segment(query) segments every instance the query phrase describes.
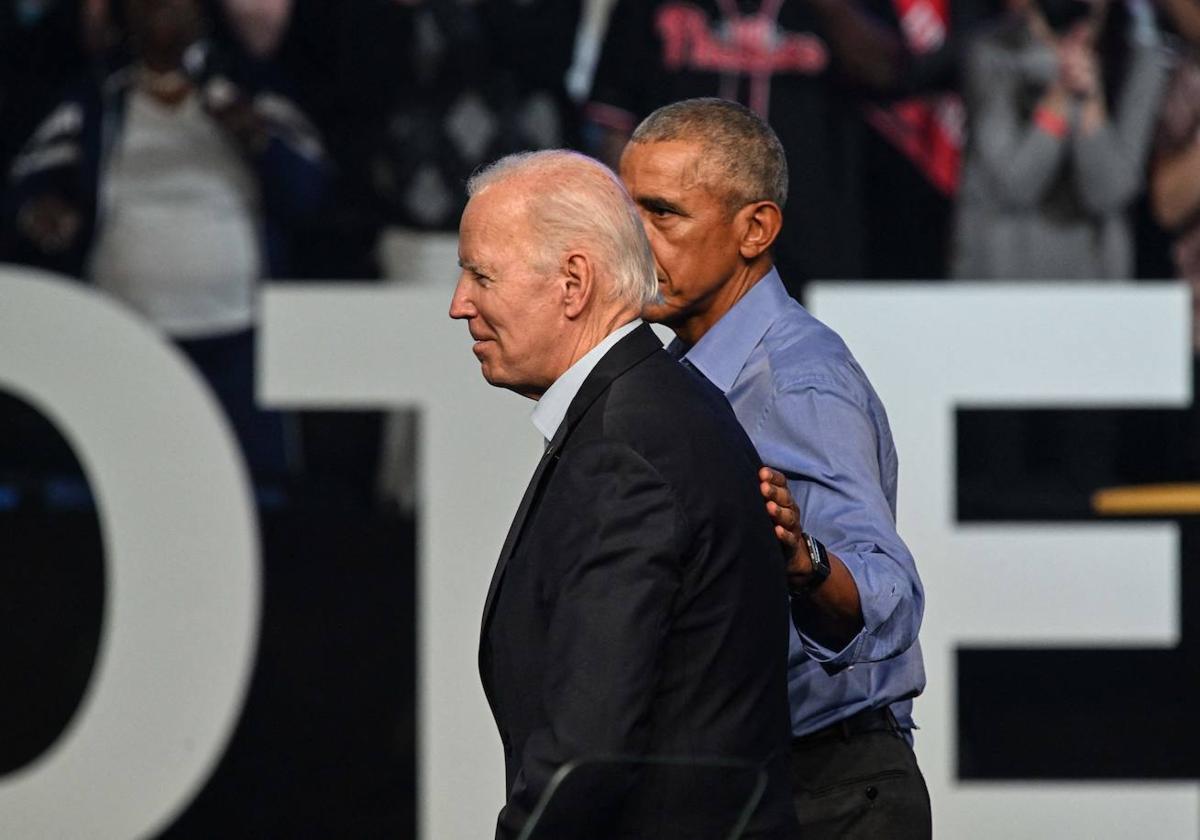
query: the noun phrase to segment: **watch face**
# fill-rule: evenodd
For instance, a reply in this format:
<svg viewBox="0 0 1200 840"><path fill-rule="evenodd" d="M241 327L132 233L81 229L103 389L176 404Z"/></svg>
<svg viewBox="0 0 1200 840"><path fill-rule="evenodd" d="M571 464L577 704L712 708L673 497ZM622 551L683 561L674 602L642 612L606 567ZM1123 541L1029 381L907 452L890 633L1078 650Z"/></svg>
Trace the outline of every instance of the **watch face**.
<svg viewBox="0 0 1200 840"><path fill-rule="evenodd" d="M797 595L805 595L823 584L831 574L831 567L829 563L827 551L821 543L809 534L801 534L809 554L812 568L810 572L802 575L798 574L793 578L790 574L788 580L789 591Z"/></svg>
<svg viewBox="0 0 1200 840"><path fill-rule="evenodd" d="M813 574L815 582L822 581L830 575L831 569L825 547L817 540L810 536L807 539L813 567Z"/></svg>

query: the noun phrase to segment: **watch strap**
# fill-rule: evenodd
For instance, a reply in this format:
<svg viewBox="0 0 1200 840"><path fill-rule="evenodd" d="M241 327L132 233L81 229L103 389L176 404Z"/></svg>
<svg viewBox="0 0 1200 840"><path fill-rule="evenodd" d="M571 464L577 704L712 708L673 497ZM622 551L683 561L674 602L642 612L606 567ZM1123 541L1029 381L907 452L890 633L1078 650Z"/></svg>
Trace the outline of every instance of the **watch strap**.
<svg viewBox="0 0 1200 840"><path fill-rule="evenodd" d="M832 571L825 546L811 534L802 533L811 561L812 569L799 587L792 587L793 592L804 593L809 593L821 586L829 577Z"/></svg>

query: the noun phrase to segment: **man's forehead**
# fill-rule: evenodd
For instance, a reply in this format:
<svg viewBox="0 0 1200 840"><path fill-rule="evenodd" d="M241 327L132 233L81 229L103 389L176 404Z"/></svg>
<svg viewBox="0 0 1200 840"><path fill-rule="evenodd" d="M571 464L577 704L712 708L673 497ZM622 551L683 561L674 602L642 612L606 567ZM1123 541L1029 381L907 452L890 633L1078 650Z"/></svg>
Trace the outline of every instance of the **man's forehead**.
<svg viewBox="0 0 1200 840"><path fill-rule="evenodd" d="M637 169L664 170L674 170L694 164L703 156L704 145L696 139L680 139L655 141L632 141L627 145L622 157L621 168L624 169L627 162Z"/></svg>
<svg viewBox="0 0 1200 840"><path fill-rule="evenodd" d="M472 230L479 233L485 233L517 223L525 217L524 202L518 192L510 189L506 182L488 187L469 199L460 222L460 231Z"/></svg>
<svg viewBox="0 0 1200 840"><path fill-rule="evenodd" d="M523 227L526 217L525 204L517 193L504 189L509 184L501 183L482 190L469 200L460 221L458 254L460 267L492 273L496 265L514 242L525 238Z"/></svg>
<svg viewBox="0 0 1200 840"><path fill-rule="evenodd" d="M665 192L687 192L702 190L715 196L720 194L721 174L714 164L705 162L712 156L706 155L703 143L692 138L661 141L631 142L623 153L620 166L621 177L634 192L643 194Z"/></svg>
<svg viewBox="0 0 1200 840"><path fill-rule="evenodd" d="M524 218L527 211L528 197L536 187L527 183L528 179L510 178L486 187L470 199L464 212L464 219L469 212L473 218L493 225L498 221L518 221Z"/></svg>

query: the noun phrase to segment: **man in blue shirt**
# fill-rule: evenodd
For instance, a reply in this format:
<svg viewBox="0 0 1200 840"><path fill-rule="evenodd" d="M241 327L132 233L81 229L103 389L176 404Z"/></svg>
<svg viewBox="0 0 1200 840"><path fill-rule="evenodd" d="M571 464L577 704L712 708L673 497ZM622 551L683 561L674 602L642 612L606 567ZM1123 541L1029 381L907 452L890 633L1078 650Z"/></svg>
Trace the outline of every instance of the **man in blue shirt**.
<svg viewBox="0 0 1200 840"><path fill-rule="evenodd" d="M895 527L897 457L884 409L866 376L841 339L788 296L772 261L771 248L780 232L788 181L784 151L773 131L748 108L720 99L693 99L659 108L636 129L620 160L620 175L641 213L655 256L661 298L643 311L644 318L670 326L677 335L669 350L724 392L764 462L778 469L762 471L763 487L779 538L793 550L789 570L793 615L788 678L791 709L793 796L805 838L929 838L932 829L928 793L911 748L912 698L923 690L925 677L917 635L923 611L923 589L912 557Z"/></svg>

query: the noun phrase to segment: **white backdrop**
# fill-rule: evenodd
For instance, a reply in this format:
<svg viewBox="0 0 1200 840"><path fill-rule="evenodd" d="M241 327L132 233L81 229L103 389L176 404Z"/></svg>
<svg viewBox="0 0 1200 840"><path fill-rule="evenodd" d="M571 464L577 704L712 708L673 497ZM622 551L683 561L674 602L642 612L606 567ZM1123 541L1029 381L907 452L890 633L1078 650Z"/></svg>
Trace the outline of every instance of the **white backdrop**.
<svg viewBox="0 0 1200 840"><path fill-rule="evenodd" d="M1180 406L1190 404L1189 306L1183 286L845 284L816 286L812 308L842 333L875 383L889 411L901 458L900 523L926 583L929 605L922 637L931 686L917 704L918 752L934 798L936 835L941 838L1125 838L1147 832L1158 840L1200 837L1200 785L1191 783L1069 784L958 783L954 774L953 648L960 643L1172 646L1178 638L1178 537L1173 524L957 526L953 521L953 411L956 404ZM359 387L377 404L397 398L426 407L422 451L421 690L421 824L425 838L485 836L502 799L503 776L498 741L475 674L478 615L495 556L541 445L528 420L529 402L483 386L462 325L445 320L454 268L448 241L438 283L393 291L325 292L277 288L268 295L268 321L280 331L265 357L272 396L315 391L318 365L326 364L327 398L351 404ZM335 341L313 343L311 326L317 323L354 325ZM1125 567L1129 556L1139 556L1139 574L1131 577ZM439 387L421 387L433 367ZM406 312L402 330L393 313Z"/></svg>
<svg viewBox="0 0 1200 840"><path fill-rule="evenodd" d="M106 561L104 614L95 668L79 711L53 746L27 766L0 778L0 838L127 838L151 835L183 810L210 775L226 745L244 701L258 636L260 583L258 532L242 458L220 408L186 360L130 311L76 282L0 265L0 388L39 409L70 443L87 476L96 501ZM4 627L18 639L21 628ZM3 689L21 691L21 682Z"/></svg>
<svg viewBox="0 0 1200 840"><path fill-rule="evenodd" d="M917 752L933 796L936 836L948 840L1040 838L1193 840L1200 836L1200 783L958 783L954 777L954 649L959 644L1039 646L1173 646L1179 637L1178 534L1174 524L1019 525L959 525L954 522L954 406L1181 406L1191 404L1190 303L1183 285L1017 284L819 285L811 295L814 312L841 333L869 375L888 410L900 458L899 526L914 554L926 588L928 604L921 637L930 687L916 702ZM1136 556L1139 574L1129 575L1128 565ZM1017 686L1014 691L1038 691L1038 686Z"/></svg>
<svg viewBox="0 0 1200 840"><path fill-rule="evenodd" d="M887 404L901 457L900 524L927 585L928 609L922 635L931 688L917 701L918 751L934 800L938 838L1145 838L1191 840L1200 835L1200 783L1079 784L959 783L954 774L953 650L957 644L1173 645L1178 636L1177 535L1171 525L960 526L953 522L953 411L955 404L1022 403L1180 406L1190 403L1187 304L1184 287L877 285L821 285L813 293L814 309L845 336ZM496 555L541 445L527 418L532 403L483 383L464 326L445 317L456 269L451 242L427 255L425 281L392 286L271 286L263 297L262 399L275 406L379 407L410 404L421 409L419 592L419 784L421 837L428 839L488 837L504 793L501 749L475 673L480 612ZM49 413L64 429L117 422L93 417L86 400L54 402L53 369L77 356L99 381L124 365L150 395L164 386L198 412L200 430L177 457L218 465L200 470L234 507L220 512L234 522L252 522L242 477L227 470L230 442L194 378L178 374L172 353L145 350L155 339L137 320L89 290L6 269L0 277L0 386L59 409ZM249 594L222 633L230 657L223 672L210 654L176 658L176 670L125 673L127 681L168 680L178 689L219 670L224 681L208 713L176 719L179 737L201 760L154 804L118 800L138 831L97 831L78 793L89 781L62 774L43 795L60 835L134 836L166 822L163 801L181 811L224 745L253 647L257 583L254 548L241 545L235 578ZM123 445L99 435L68 435L85 465L102 464L122 447L175 421L176 408L122 413ZM171 609L145 615L116 598L107 607L101 662L118 647L155 635L154 621L171 621ZM101 492L102 530L140 521L151 534L153 517L188 497L160 493L157 512L131 495L115 510ZM110 578L136 573L140 560L129 542L105 541ZM128 355L96 355L99 332L170 363L130 366ZM20 789L15 774L0 781L0 830ZM131 706L96 724L111 736L147 709ZM181 552L216 550L199 542L199 528L181 527L174 542ZM209 599L192 604L196 621L225 620L227 608ZM117 776L136 756L113 749L104 772ZM43 333L19 328L54 315L54 329ZM1141 574L1129 576L1122 560L1136 549ZM159 580L158 596L179 599L185 592ZM15 341L33 345L14 355Z"/></svg>

